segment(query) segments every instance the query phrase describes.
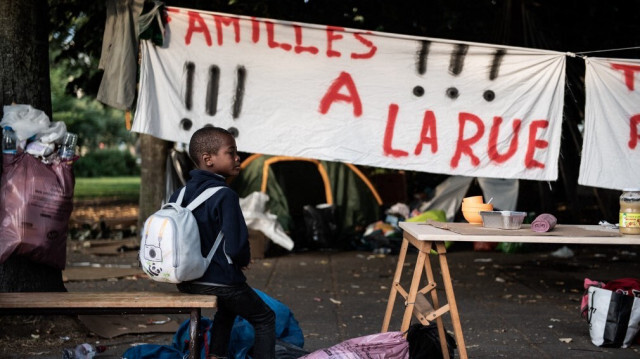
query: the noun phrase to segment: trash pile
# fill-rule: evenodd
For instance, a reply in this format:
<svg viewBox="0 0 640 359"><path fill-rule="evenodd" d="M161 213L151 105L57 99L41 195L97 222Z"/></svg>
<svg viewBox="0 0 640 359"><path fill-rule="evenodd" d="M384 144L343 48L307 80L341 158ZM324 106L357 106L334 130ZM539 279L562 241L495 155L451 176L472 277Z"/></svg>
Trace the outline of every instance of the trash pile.
<svg viewBox="0 0 640 359"><path fill-rule="evenodd" d="M68 132L64 122L58 121L52 123L44 112L36 109L29 105L11 105L2 107L4 114L0 126L3 132L2 150L4 154L14 155L25 152L39 159L44 163L53 163L53 161L76 161L77 134Z"/></svg>
<svg viewBox="0 0 640 359"><path fill-rule="evenodd" d="M397 203L385 211L385 219L377 221L368 225L363 234L359 242L355 244L356 250L362 250L371 251L376 254L398 254L402 241L402 230L399 226L399 222L425 222L429 219L442 222L446 222L446 216L444 210L430 210L422 212L417 208L412 209L407 205L403 203Z"/></svg>
<svg viewBox="0 0 640 359"><path fill-rule="evenodd" d="M73 196L75 181L72 165L76 158L77 135L67 132L65 124L61 122L51 123L47 114L28 105L12 105L3 107L4 114L0 126L3 130L2 157L2 172L0 190L0 230L0 264L13 254L25 257L34 262L61 269L65 266L68 223L73 206Z"/></svg>

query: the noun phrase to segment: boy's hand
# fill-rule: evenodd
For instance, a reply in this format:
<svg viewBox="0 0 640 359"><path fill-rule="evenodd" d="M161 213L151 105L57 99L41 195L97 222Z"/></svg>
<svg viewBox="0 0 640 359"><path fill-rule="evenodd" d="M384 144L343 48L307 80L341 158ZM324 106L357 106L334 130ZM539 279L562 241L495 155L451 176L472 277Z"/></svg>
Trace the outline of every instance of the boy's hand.
<svg viewBox="0 0 640 359"><path fill-rule="evenodd" d="M253 259L251 259L248 265L244 267L241 268L241 270L246 270L250 269L250 266L254 263Z"/></svg>

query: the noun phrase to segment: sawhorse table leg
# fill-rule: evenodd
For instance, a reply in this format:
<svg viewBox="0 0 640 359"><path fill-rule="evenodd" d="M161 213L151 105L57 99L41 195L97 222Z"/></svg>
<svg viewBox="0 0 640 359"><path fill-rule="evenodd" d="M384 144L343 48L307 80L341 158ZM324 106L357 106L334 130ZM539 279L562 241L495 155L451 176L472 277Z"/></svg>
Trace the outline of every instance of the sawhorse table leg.
<svg viewBox="0 0 640 359"><path fill-rule="evenodd" d="M446 257L446 249L444 243L440 242L420 241L405 232L391 289L382 327L382 332L388 331L391 317L397 294L400 293L405 300L405 307L401 329L402 333L407 331L413 314L418 292L422 295L430 290L434 311L429 314L428 319L435 319L437 324L441 346L444 354L448 358L448 352L443 322L441 317L445 312L450 312L456 341L460 357L464 359L468 358L463 337L461 325ZM435 290L435 281L429 256L434 243L437 251L447 300L447 305L440 308ZM409 244L417 248L418 253L409 292L401 286L400 281ZM423 269L430 284L419 290ZM421 319L422 324L426 323Z"/></svg>

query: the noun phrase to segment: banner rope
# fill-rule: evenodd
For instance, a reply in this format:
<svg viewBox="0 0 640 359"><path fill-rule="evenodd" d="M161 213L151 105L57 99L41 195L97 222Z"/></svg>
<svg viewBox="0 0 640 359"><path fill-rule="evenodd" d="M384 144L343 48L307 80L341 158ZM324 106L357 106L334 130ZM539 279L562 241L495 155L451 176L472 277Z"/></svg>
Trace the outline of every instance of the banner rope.
<svg viewBox="0 0 640 359"><path fill-rule="evenodd" d="M640 46L633 46L635 47L631 47L612 49L597 50L581 52L574 53L577 55L590 54L594 53L607 52L620 51L627 50L640 49Z"/></svg>

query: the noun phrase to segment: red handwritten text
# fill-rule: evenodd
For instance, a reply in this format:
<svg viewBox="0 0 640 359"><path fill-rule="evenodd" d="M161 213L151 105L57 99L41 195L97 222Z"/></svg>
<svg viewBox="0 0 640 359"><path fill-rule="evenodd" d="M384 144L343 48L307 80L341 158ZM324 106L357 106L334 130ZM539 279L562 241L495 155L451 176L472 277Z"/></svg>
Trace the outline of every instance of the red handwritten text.
<svg viewBox="0 0 640 359"><path fill-rule="evenodd" d="M622 71L624 74L625 83L627 87L630 91L634 91L635 72L640 72L640 66L636 65L622 64L611 63L611 67L616 70Z"/></svg>
<svg viewBox="0 0 640 359"><path fill-rule="evenodd" d="M323 97L320 102L319 112L325 114L328 112L332 104L339 101L351 104L353 108L353 113L356 118L362 115L362 103L355 84L351 76L346 72L341 72L338 78L335 79ZM347 90L347 94L340 93L340 91L343 87Z"/></svg>
<svg viewBox="0 0 640 359"><path fill-rule="evenodd" d="M628 145L630 149L635 149L637 145L640 138L640 114L636 114L630 118L630 136L629 140Z"/></svg>
<svg viewBox="0 0 640 359"><path fill-rule="evenodd" d="M305 31L318 31L297 25L280 24L253 18L247 20L236 17L212 14L209 18L208 14L187 10L188 24L184 40L186 45L190 45L195 37L201 37L208 46L213 46L212 37L212 30L215 34L218 46L224 46L225 31L232 31L235 43L240 43L243 35L248 37L253 45L261 42L261 32L266 31L266 45L272 49L278 49L288 52L292 51L296 54L324 55L329 58L340 58L346 56L352 59L368 59L375 56L377 49L368 32L350 32L341 27L328 26L324 29L326 42L324 44L318 43L305 43L304 35ZM181 13L179 9L169 8L169 12L173 14ZM260 24L265 24L262 30ZM242 26L245 21L247 26Z"/></svg>
<svg viewBox="0 0 640 359"><path fill-rule="evenodd" d="M458 117L458 135L455 141L455 149L449 165L453 169L458 167L463 156L468 157L473 167L478 167L481 162L476 144L484 137L486 126L484 121L476 115L468 112L459 112ZM510 138L509 148L503 153L499 153L497 147L503 121L501 117L495 116L489 131L489 137L486 151L491 162L498 164L505 163L514 156L518 149L522 120L516 119L511 122L511 133L505 138ZM538 131L549 126L549 120L534 120L529 125L528 141L523 165L528 169L539 168L545 168L545 164L536 160L535 156L538 149L545 149L549 145L548 141L538 138ZM424 115L420 137L414 151L414 155L420 155L424 144L430 145L432 154L438 153L437 121L433 111L427 110ZM399 106L392 103L389 108L386 126L383 141L383 152L385 156L396 157L405 157L410 156L408 152L392 146ZM465 132L471 134L465 137ZM640 124L640 114L638 120ZM636 140L638 139L636 131Z"/></svg>

